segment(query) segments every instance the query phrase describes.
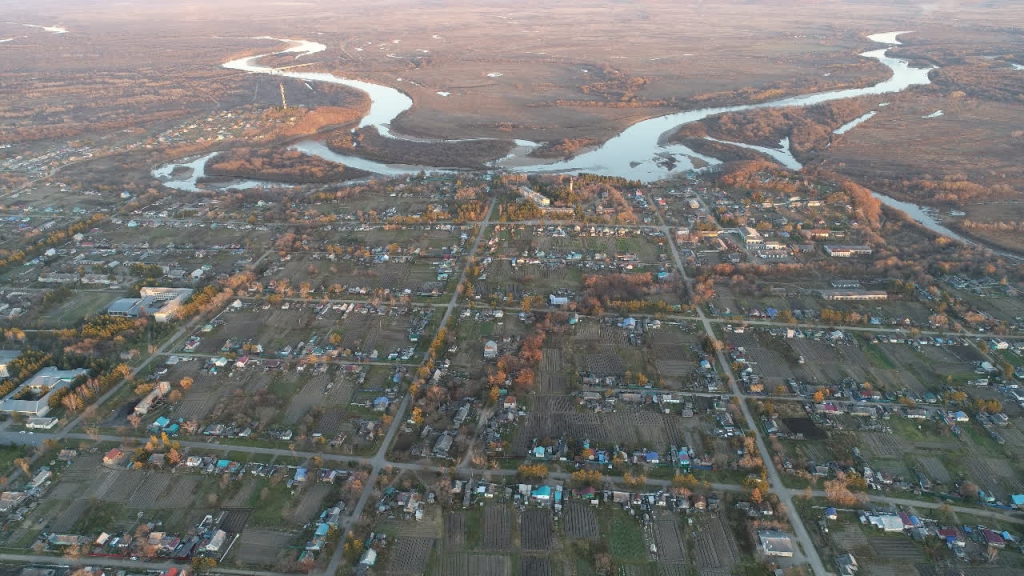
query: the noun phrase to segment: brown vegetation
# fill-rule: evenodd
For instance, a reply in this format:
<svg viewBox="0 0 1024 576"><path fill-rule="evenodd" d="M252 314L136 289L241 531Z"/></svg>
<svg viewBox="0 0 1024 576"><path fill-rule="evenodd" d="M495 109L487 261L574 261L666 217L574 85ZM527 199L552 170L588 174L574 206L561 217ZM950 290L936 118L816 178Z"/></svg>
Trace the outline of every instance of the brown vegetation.
<svg viewBox="0 0 1024 576"><path fill-rule="evenodd" d="M352 168L293 150L242 148L238 148L230 151L221 153L209 161L206 167L207 175L245 178L293 183L324 183L363 178L369 176L368 172Z"/></svg>
<svg viewBox="0 0 1024 576"><path fill-rule="evenodd" d="M432 166L454 168L484 168L486 163L507 155L514 146L513 142L506 140L481 140L442 142L422 142L383 137L373 126L353 132L341 131L333 133L327 140L328 147L335 152L346 154L352 154L386 163Z"/></svg>

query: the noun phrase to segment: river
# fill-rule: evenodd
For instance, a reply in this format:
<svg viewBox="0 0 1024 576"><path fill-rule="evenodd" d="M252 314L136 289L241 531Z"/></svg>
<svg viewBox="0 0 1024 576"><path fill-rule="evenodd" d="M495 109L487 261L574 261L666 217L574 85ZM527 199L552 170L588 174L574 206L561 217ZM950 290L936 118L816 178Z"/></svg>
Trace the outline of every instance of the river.
<svg viewBox="0 0 1024 576"><path fill-rule="evenodd" d="M707 165L720 164L719 160L696 152L683 145L667 143L668 137L684 125L725 113L767 108L802 107L843 99L900 92L912 86L929 84L929 68L913 68L907 61L888 56L886 48L861 53L864 58L876 59L892 71L891 77L872 86L801 95L762 103L708 108L670 114L637 122L595 149L566 161L546 162L525 157L537 143L516 140L517 148L510 155L495 162L495 167L517 172L592 173L650 182L695 168L693 158ZM411 108L414 103L409 96L397 89L364 81L339 77L329 73L273 68L257 64L269 53L225 62L222 67L249 73L275 75L310 82L324 82L342 85L362 91L371 99L370 109L360 122L359 127L375 127L384 137L405 138L392 132L390 126L397 117ZM379 174L393 176L441 170L427 166L387 164L331 151L322 142L306 140L293 145L294 149L332 161ZM213 154L154 168L153 175L170 187L185 190L197 190L196 181L203 173L206 162ZM897 200L872 192L884 204L903 211L920 224L937 233L962 242L973 243L940 223L920 206ZM788 139L784 139L776 149L735 142L723 143L760 151L796 171L802 167L791 153ZM317 42L260 37L290 44L288 48L271 54L296 54L296 59L323 51L327 47ZM896 37L909 32L891 32L869 35L870 40L892 46L901 44ZM170 175L176 166L191 168L190 177L176 180ZM844 133L871 117L867 114L836 130L837 135ZM261 185L254 180L231 184L232 188L247 188Z"/></svg>

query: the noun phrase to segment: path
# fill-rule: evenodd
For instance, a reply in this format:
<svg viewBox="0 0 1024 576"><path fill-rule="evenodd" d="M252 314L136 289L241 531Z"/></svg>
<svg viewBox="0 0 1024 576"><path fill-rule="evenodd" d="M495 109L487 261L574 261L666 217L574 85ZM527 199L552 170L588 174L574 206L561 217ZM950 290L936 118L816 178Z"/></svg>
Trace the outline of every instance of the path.
<svg viewBox="0 0 1024 576"><path fill-rule="evenodd" d="M792 494L784 487L780 476L774 465L759 428L751 413L747 404L742 398L737 381L723 350L719 348L717 355L719 365L726 375L733 395L737 397L747 428L753 432L758 450L768 476L768 481L772 490L778 497L787 514L790 524L799 543L803 558L810 564L813 571L817 576L825 576L828 572L825 568L810 536L797 513L792 501ZM662 231L670 248L675 263L690 293L693 294L693 281L687 274L678 250L667 226L662 226ZM705 315L700 305L693 307L707 335L713 338L714 332L711 324Z"/></svg>

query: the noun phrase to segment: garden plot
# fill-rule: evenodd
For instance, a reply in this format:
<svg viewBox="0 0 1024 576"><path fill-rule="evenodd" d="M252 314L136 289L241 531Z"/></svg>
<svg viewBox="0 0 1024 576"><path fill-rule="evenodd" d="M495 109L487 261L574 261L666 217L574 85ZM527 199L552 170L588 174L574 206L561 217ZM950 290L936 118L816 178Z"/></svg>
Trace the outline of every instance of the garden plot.
<svg viewBox="0 0 1024 576"><path fill-rule="evenodd" d="M923 555L919 548L913 541L908 538L902 537L867 537L868 543L872 551L876 557L887 561L918 562L923 560Z"/></svg>
<svg viewBox="0 0 1024 576"><path fill-rule="evenodd" d="M241 485L235 494L225 502L224 506L231 508L243 507L247 506L251 498L255 491L257 481L253 479L242 480Z"/></svg>
<svg viewBox="0 0 1024 576"><path fill-rule="evenodd" d="M145 476L143 481L127 501L127 505L131 508L136 509L147 509L154 508L158 498L167 488L172 477L168 474L150 474Z"/></svg>
<svg viewBox="0 0 1024 576"><path fill-rule="evenodd" d="M685 419L678 414L665 414L638 407L620 406L615 412L595 413L577 411L572 398L561 396L536 396L533 400L527 419L517 430L512 443L512 453L518 457L525 456L532 438L557 438L564 435L578 439L586 438L598 444L620 443L628 447L662 449L673 443L684 443L692 440L699 425L698 419Z"/></svg>
<svg viewBox="0 0 1024 576"><path fill-rule="evenodd" d="M542 357L540 365L538 393L545 394L565 394L568 390L568 379L565 374L562 351L556 348L545 348L542 352Z"/></svg>
<svg viewBox="0 0 1024 576"><path fill-rule="evenodd" d="M85 512L89 506L89 501L86 499L79 499L72 502L64 508L56 518L50 522L49 528L52 532L59 533L69 533Z"/></svg>
<svg viewBox="0 0 1024 576"><path fill-rule="evenodd" d="M918 456L917 461L922 472L931 480L937 483L944 484L950 484L953 480L951 475L938 457L932 456Z"/></svg>
<svg viewBox="0 0 1024 576"><path fill-rule="evenodd" d="M689 565L681 564L659 563L657 566L657 576L689 576L690 572L689 569Z"/></svg>
<svg viewBox="0 0 1024 576"><path fill-rule="evenodd" d="M898 458L907 453L910 447L908 443L898 435L875 432L863 432L858 435L861 441L861 448L865 450L872 456L879 458Z"/></svg>
<svg viewBox="0 0 1024 576"><path fill-rule="evenodd" d="M788 342L797 355L805 357L805 364L793 369L794 374L812 382L827 383L838 380L846 375L839 363L842 359L834 347L827 343L804 339L790 339Z"/></svg>
<svg viewBox="0 0 1024 576"><path fill-rule="evenodd" d="M389 553L389 561L387 569L387 574L423 574L426 569L436 540L431 538L398 537Z"/></svg>
<svg viewBox="0 0 1024 576"><path fill-rule="evenodd" d="M321 483L317 483L306 488L293 514L293 519L295 523L304 524L312 520L323 508L323 501L330 493L332 488L330 484Z"/></svg>
<svg viewBox="0 0 1024 576"><path fill-rule="evenodd" d="M867 537L858 525L854 524L848 524L837 530L833 531L833 537L838 547L842 549L856 552L866 549L869 543Z"/></svg>
<svg viewBox="0 0 1024 576"><path fill-rule="evenodd" d="M969 476L982 490L1004 500L1007 495L1019 492L1023 486L1020 475L1014 472L1011 462L993 458L982 458L970 453L964 457L964 464Z"/></svg>
<svg viewBox="0 0 1024 576"><path fill-rule="evenodd" d="M294 537L287 533L268 530L251 529L243 531L237 543L237 559L246 564L255 565L269 565L276 564L281 554Z"/></svg>
<svg viewBox="0 0 1024 576"><path fill-rule="evenodd" d="M145 473L141 472L120 471L120 469L103 478L102 483L95 491L99 499L110 502L127 503L135 493L146 482Z"/></svg>
<svg viewBox="0 0 1024 576"><path fill-rule="evenodd" d="M303 309L301 304L292 304L289 310L273 308L268 310L246 309L242 311L226 313L220 317L227 322L212 332L202 335L202 340L196 352L203 354L222 355L221 348L228 338L240 344L249 341L263 346L266 352L270 354L287 346L293 346L299 342L305 342L312 334L321 333L325 334L335 325L336 315L329 314L323 318L318 318L313 308Z"/></svg>
<svg viewBox="0 0 1024 576"><path fill-rule="evenodd" d="M432 573L438 576L511 576L513 572L510 556L483 554L452 553L442 555L439 559L438 566Z"/></svg>
<svg viewBox="0 0 1024 576"><path fill-rule="evenodd" d="M531 509L523 512L520 517L520 539L522 550L547 550L551 547L552 517L549 509Z"/></svg>
<svg viewBox="0 0 1024 576"><path fill-rule="evenodd" d="M511 549L514 526L514 516L511 509L501 506L485 506L483 533L483 550L506 550Z"/></svg>
<svg viewBox="0 0 1024 576"><path fill-rule="evenodd" d="M475 293L483 298L495 297L499 299L506 299L510 297L512 302L519 302L522 296L528 292L535 293L546 293L560 289L576 290L580 287L581 271L577 268L554 263L532 264L520 264L513 267L510 260L503 259L492 262L486 269L487 276L486 280L478 280L473 286Z"/></svg>
<svg viewBox="0 0 1024 576"><path fill-rule="evenodd" d="M290 401L283 417L283 423L289 426L294 425L314 407L335 404L341 404L341 402L332 402L330 397L336 397L341 390L341 385L336 392L333 385L330 391L326 388L336 379L326 373L313 377L299 377L301 389L291 397Z"/></svg>
<svg viewBox="0 0 1024 576"><path fill-rule="evenodd" d="M539 556L530 556L520 555L517 576L551 576L551 562L547 557Z"/></svg>
<svg viewBox="0 0 1024 576"><path fill-rule="evenodd" d="M680 523L679 518L674 515L666 515L653 523L654 536L660 561L669 564L683 563L688 562L685 544L679 527Z"/></svg>
<svg viewBox="0 0 1024 576"><path fill-rule="evenodd" d="M718 514L707 518L700 530L696 532L696 563L701 570L708 569L726 569L731 570L732 566L739 561L740 555L737 545L725 521Z"/></svg>
<svg viewBox="0 0 1024 576"><path fill-rule="evenodd" d="M468 522L468 517L466 513L460 512L455 512L444 515L444 547L447 549L458 549L462 548L466 545Z"/></svg>
<svg viewBox="0 0 1024 576"><path fill-rule="evenodd" d="M594 510L590 505L578 502L571 502L566 505L563 523L563 527L566 537L574 539L579 539L596 540L600 539L600 533L598 519Z"/></svg>
<svg viewBox="0 0 1024 576"><path fill-rule="evenodd" d="M531 409L524 423L519 426L513 439L511 448L514 456L519 457L525 456L533 438L550 437L554 438L571 431L581 434L577 438L587 438L602 434L599 421L596 414L588 414L585 422L580 417L584 414L576 412L571 398L564 396L537 396L531 400Z"/></svg>
<svg viewBox="0 0 1024 576"><path fill-rule="evenodd" d="M342 341L341 348L370 354L376 350L384 356L398 348L409 345L406 331L409 326L409 317L401 317L378 314L349 314L344 321L340 330L342 334Z"/></svg>
<svg viewBox="0 0 1024 576"><path fill-rule="evenodd" d="M332 438L344 430L348 421L346 417L346 408L341 406L332 406L326 410L317 423L316 430L322 434L327 438Z"/></svg>
<svg viewBox="0 0 1024 576"><path fill-rule="evenodd" d="M950 375L960 375L973 372L973 366L971 361L960 357L952 350L946 347L926 346L921 349L920 353L927 358L929 367L936 373L941 376ZM972 353L971 357L975 357Z"/></svg>
<svg viewBox="0 0 1024 576"><path fill-rule="evenodd" d="M234 533L239 533L243 531L251 512L250 509L221 509L225 514L220 524L220 529Z"/></svg>

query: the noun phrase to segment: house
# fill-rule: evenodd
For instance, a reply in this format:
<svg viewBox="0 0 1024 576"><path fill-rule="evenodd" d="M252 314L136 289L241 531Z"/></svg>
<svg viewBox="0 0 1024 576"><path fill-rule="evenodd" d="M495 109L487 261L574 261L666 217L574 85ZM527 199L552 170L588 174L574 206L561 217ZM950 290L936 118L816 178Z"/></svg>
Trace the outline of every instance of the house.
<svg viewBox="0 0 1024 576"><path fill-rule="evenodd" d="M563 306L569 304L569 299L564 296L557 296L553 294L549 296L549 304L552 306Z"/></svg>
<svg viewBox="0 0 1024 576"><path fill-rule="evenodd" d="M1024 509L1024 494L1014 494L1010 496L1011 502L1011 506L1019 510Z"/></svg>
<svg viewBox="0 0 1024 576"><path fill-rule="evenodd" d="M445 432L440 435L435 444L432 453L434 457L444 458L448 457L448 453L454 441L454 435Z"/></svg>
<svg viewBox="0 0 1024 576"><path fill-rule="evenodd" d="M547 503L551 501L552 490L550 486L544 485L531 491L531 498L536 501L540 503Z"/></svg>
<svg viewBox="0 0 1024 576"><path fill-rule="evenodd" d="M362 566L372 566L376 563L377 554L375 550L369 547L364 553L360 559L359 564Z"/></svg>
<svg viewBox="0 0 1024 576"><path fill-rule="evenodd" d="M994 548L1004 548L1006 543L1002 535L999 533L989 529L982 529L981 534L983 539L986 544Z"/></svg>
<svg viewBox="0 0 1024 576"><path fill-rule="evenodd" d="M118 464L124 456L124 453L120 450L116 448L111 448L103 457L102 461L104 465L112 466Z"/></svg>
<svg viewBox="0 0 1024 576"><path fill-rule="evenodd" d="M493 359L497 357L498 353L498 346L495 341L491 340L486 342L484 346L483 355L484 359Z"/></svg>
<svg viewBox="0 0 1024 576"><path fill-rule="evenodd" d="M513 410L517 408L517 402L516 397L511 395L507 395L503 400L502 405L503 409L509 410L509 409Z"/></svg>
<svg viewBox="0 0 1024 576"><path fill-rule="evenodd" d="M383 412L387 410L390 400L385 396L381 396L374 399L372 407L375 412Z"/></svg>
<svg viewBox="0 0 1024 576"><path fill-rule="evenodd" d="M786 534L777 530L757 530L758 549L766 556L781 557L792 557L794 553L794 547L791 538Z"/></svg>
<svg viewBox="0 0 1024 576"><path fill-rule="evenodd" d="M29 418L26 423L26 428L31 429L51 430L56 427L59 421L58 418L48 417L40 418Z"/></svg>
<svg viewBox="0 0 1024 576"><path fill-rule="evenodd" d="M836 562L838 569L839 576L854 576L859 569L859 567L853 555L849 553L836 556Z"/></svg>
<svg viewBox="0 0 1024 576"><path fill-rule="evenodd" d="M903 520L898 515L888 514L884 514L880 515L872 515L868 516L868 522L885 532L902 532L905 528Z"/></svg>
<svg viewBox="0 0 1024 576"><path fill-rule="evenodd" d="M52 474L48 467L43 467L32 478L27 485L29 489L37 489L50 479Z"/></svg>
<svg viewBox="0 0 1024 576"><path fill-rule="evenodd" d="M170 391L170 383L165 381L161 381L134 407L134 413L139 416L145 416L152 407L154 403Z"/></svg>
<svg viewBox="0 0 1024 576"><path fill-rule="evenodd" d="M51 366L43 368L8 394L0 403L0 412L28 414L29 416L42 417L49 411L49 400L58 391L69 386L78 377L89 372L85 369L61 370Z"/></svg>
<svg viewBox="0 0 1024 576"><path fill-rule="evenodd" d="M219 551L224 544L228 534L225 531L217 529L210 539L202 548L205 552L211 552L215 553Z"/></svg>
<svg viewBox="0 0 1024 576"><path fill-rule="evenodd" d="M0 494L0 513L7 513L18 508L21 504L23 502L28 499L28 494L24 492L12 492L6 491L1 493Z"/></svg>

